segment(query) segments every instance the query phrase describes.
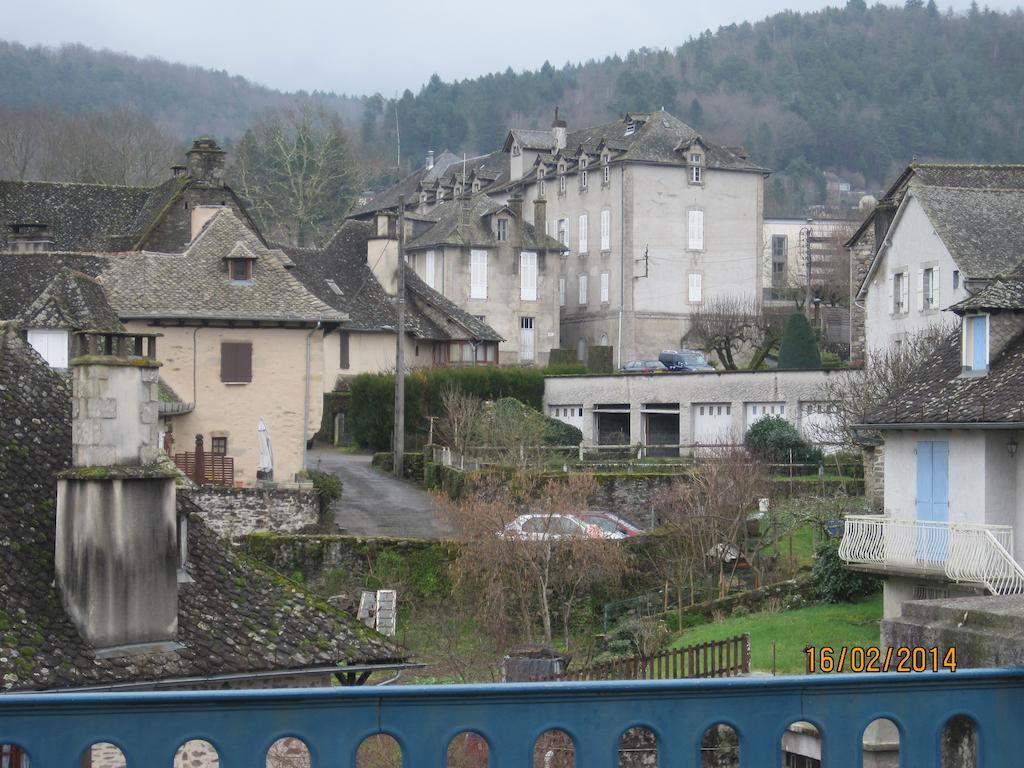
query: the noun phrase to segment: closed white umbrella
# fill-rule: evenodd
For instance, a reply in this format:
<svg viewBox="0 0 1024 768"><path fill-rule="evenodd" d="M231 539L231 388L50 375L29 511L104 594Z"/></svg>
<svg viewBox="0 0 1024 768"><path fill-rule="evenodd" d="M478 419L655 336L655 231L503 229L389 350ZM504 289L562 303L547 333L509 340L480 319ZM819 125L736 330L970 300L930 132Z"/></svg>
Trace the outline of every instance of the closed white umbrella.
<svg viewBox="0 0 1024 768"><path fill-rule="evenodd" d="M260 460L259 469L265 479L273 479L273 456L271 442L269 432L266 424L263 418L259 418L258 431Z"/></svg>

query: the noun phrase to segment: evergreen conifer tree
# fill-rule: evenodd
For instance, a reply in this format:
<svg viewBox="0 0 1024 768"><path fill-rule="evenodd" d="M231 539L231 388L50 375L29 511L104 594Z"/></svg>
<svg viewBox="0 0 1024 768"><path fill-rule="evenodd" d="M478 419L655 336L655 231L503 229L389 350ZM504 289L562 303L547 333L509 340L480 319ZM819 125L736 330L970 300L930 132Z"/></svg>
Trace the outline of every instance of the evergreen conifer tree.
<svg viewBox="0 0 1024 768"><path fill-rule="evenodd" d="M819 368L821 364L820 354L816 338L805 316L799 313L795 313L789 318L782 337L778 365L778 369L802 369Z"/></svg>

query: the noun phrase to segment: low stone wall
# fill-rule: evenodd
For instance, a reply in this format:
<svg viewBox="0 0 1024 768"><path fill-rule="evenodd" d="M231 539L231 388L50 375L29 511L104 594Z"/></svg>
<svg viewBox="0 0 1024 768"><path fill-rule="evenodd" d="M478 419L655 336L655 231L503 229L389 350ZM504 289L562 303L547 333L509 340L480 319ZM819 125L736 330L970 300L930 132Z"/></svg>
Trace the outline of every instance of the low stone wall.
<svg viewBox="0 0 1024 768"><path fill-rule="evenodd" d="M310 489L261 488L257 487L231 488L212 486L204 486L187 491L189 498L202 509L204 521L219 535L229 538L239 538L258 531L295 532L317 525L319 521L319 508L315 492Z"/></svg>
<svg viewBox="0 0 1024 768"><path fill-rule="evenodd" d="M649 529L655 526L653 507L658 496L668 490L673 482L684 477L677 475L656 474L600 473L594 475L599 489L587 500L591 508L610 512L643 529Z"/></svg>
<svg viewBox="0 0 1024 768"><path fill-rule="evenodd" d="M802 576L797 578L771 584L755 589L739 592L724 598L684 607L682 611L683 616L699 616L707 620L713 619L716 614L728 616L741 607L752 613L768 609L770 601L782 601L791 596L799 596L810 602L814 599L814 584L811 576ZM679 613L674 608L672 613Z"/></svg>

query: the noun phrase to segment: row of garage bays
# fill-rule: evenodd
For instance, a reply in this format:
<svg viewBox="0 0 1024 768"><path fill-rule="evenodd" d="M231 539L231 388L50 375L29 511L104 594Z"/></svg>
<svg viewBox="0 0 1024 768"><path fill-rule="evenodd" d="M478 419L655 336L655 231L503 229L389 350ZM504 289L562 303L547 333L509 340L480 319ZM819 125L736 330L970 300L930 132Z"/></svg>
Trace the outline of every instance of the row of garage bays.
<svg viewBox="0 0 1024 768"><path fill-rule="evenodd" d="M694 450L717 446L741 444L747 429L762 418L776 415L790 420L807 439L825 449L837 448L840 438L837 427L838 420L833 408L820 398L820 383L815 387L794 378L794 392L784 394L775 387L774 394L782 395L776 400L672 400L650 399L614 402L609 396L598 400L601 394L614 394L615 387L602 387L596 379L613 377L557 377L556 386L546 385L545 401L548 415L579 428L587 446L645 446L644 453L651 456L687 454ZM576 389L578 393L582 388L595 390L596 398L590 402L558 402L559 389ZM709 374L712 379L725 379L725 385L754 385L749 389L760 389L764 382L751 376L733 379L717 374ZM659 387L672 390L670 377L657 377ZM568 378L590 379L579 383L586 386L566 387ZM679 384L688 388L696 386L694 373ZM723 386L719 394L731 395L730 386ZM701 381L705 389L712 381ZM793 372L807 374L821 372Z"/></svg>

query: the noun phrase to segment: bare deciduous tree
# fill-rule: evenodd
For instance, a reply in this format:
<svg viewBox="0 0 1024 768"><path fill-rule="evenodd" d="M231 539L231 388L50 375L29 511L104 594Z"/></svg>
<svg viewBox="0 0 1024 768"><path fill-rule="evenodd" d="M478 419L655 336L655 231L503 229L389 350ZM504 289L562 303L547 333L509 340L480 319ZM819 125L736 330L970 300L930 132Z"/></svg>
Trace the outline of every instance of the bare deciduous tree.
<svg viewBox="0 0 1024 768"><path fill-rule="evenodd" d="M684 594L693 602L699 598L709 577L716 579L718 596L724 597L742 557L746 555L746 522L748 517L758 510L758 500L765 495L768 480L765 468L740 449L721 449L702 461L685 481L677 481L656 499L655 508L662 525L662 550L654 564L667 582L673 585L679 606L684 605Z"/></svg>
<svg viewBox="0 0 1024 768"><path fill-rule="evenodd" d="M570 646L572 617L581 600L595 583L614 583L626 572L628 560L619 542L560 530L558 516L583 511L596 483L591 475L575 475L545 481L522 472L512 478L491 475L480 478L474 489L457 502L440 497L442 511L460 538L460 551L454 569L457 594L474 605L481 627L507 642L520 638L533 642L540 624L539 640L552 642L554 621L560 618L566 647ZM506 526L525 510L540 515L547 523L547 535L535 541L505 533Z"/></svg>
<svg viewBox="0 0 1024 768"><path fill-rule="evenodd" d="M691 315L691 325L686 337L707 353L713 353L727 370L739 369L738 357L745 351L751 352L750 368L758 368L770 350L779 343L787 315L770 311L759 302L744 296L724 295L711 298Z"/></svg>
<svg viewBox="0 0 1024 768"><path fill-rule="evenodd" d="M233 179L260 225L272 238L294 245L306 247L324 243L341 223L358 192L359 174L348 147L348 139L339 115L309 104L273 112L257 125L247 131L237 146L232 171Z"/></svg>
<svg viewBox="0 0 1024 768"><path fill-rule="evenodd" d="M843 376L828 377L822 387L822 400L827 401L833 410L834 418L831 424L819 427L818 431L827 430L832 434L813 434L812 439L821 442L843 442L852 447L859 447L869 435L863 430L854 430L855 426L864 423L867 416L875 409L906 390L913 374L922 363L935 353L940 343L947 338L951 329L949 325L941 325L935 328L910 335L887 347L867 352L863 367L851 370Z"/></svg>
<svg viewBox="0 0 1024 768"><path fill-rule="evenodd" d="M453 383L446 383L441 392L441 403L444 415L438 420L437 438L440 444L448 447L465 456L468 448L479 435L484 414L484 403L478 398L465 392Z"/></svg>

